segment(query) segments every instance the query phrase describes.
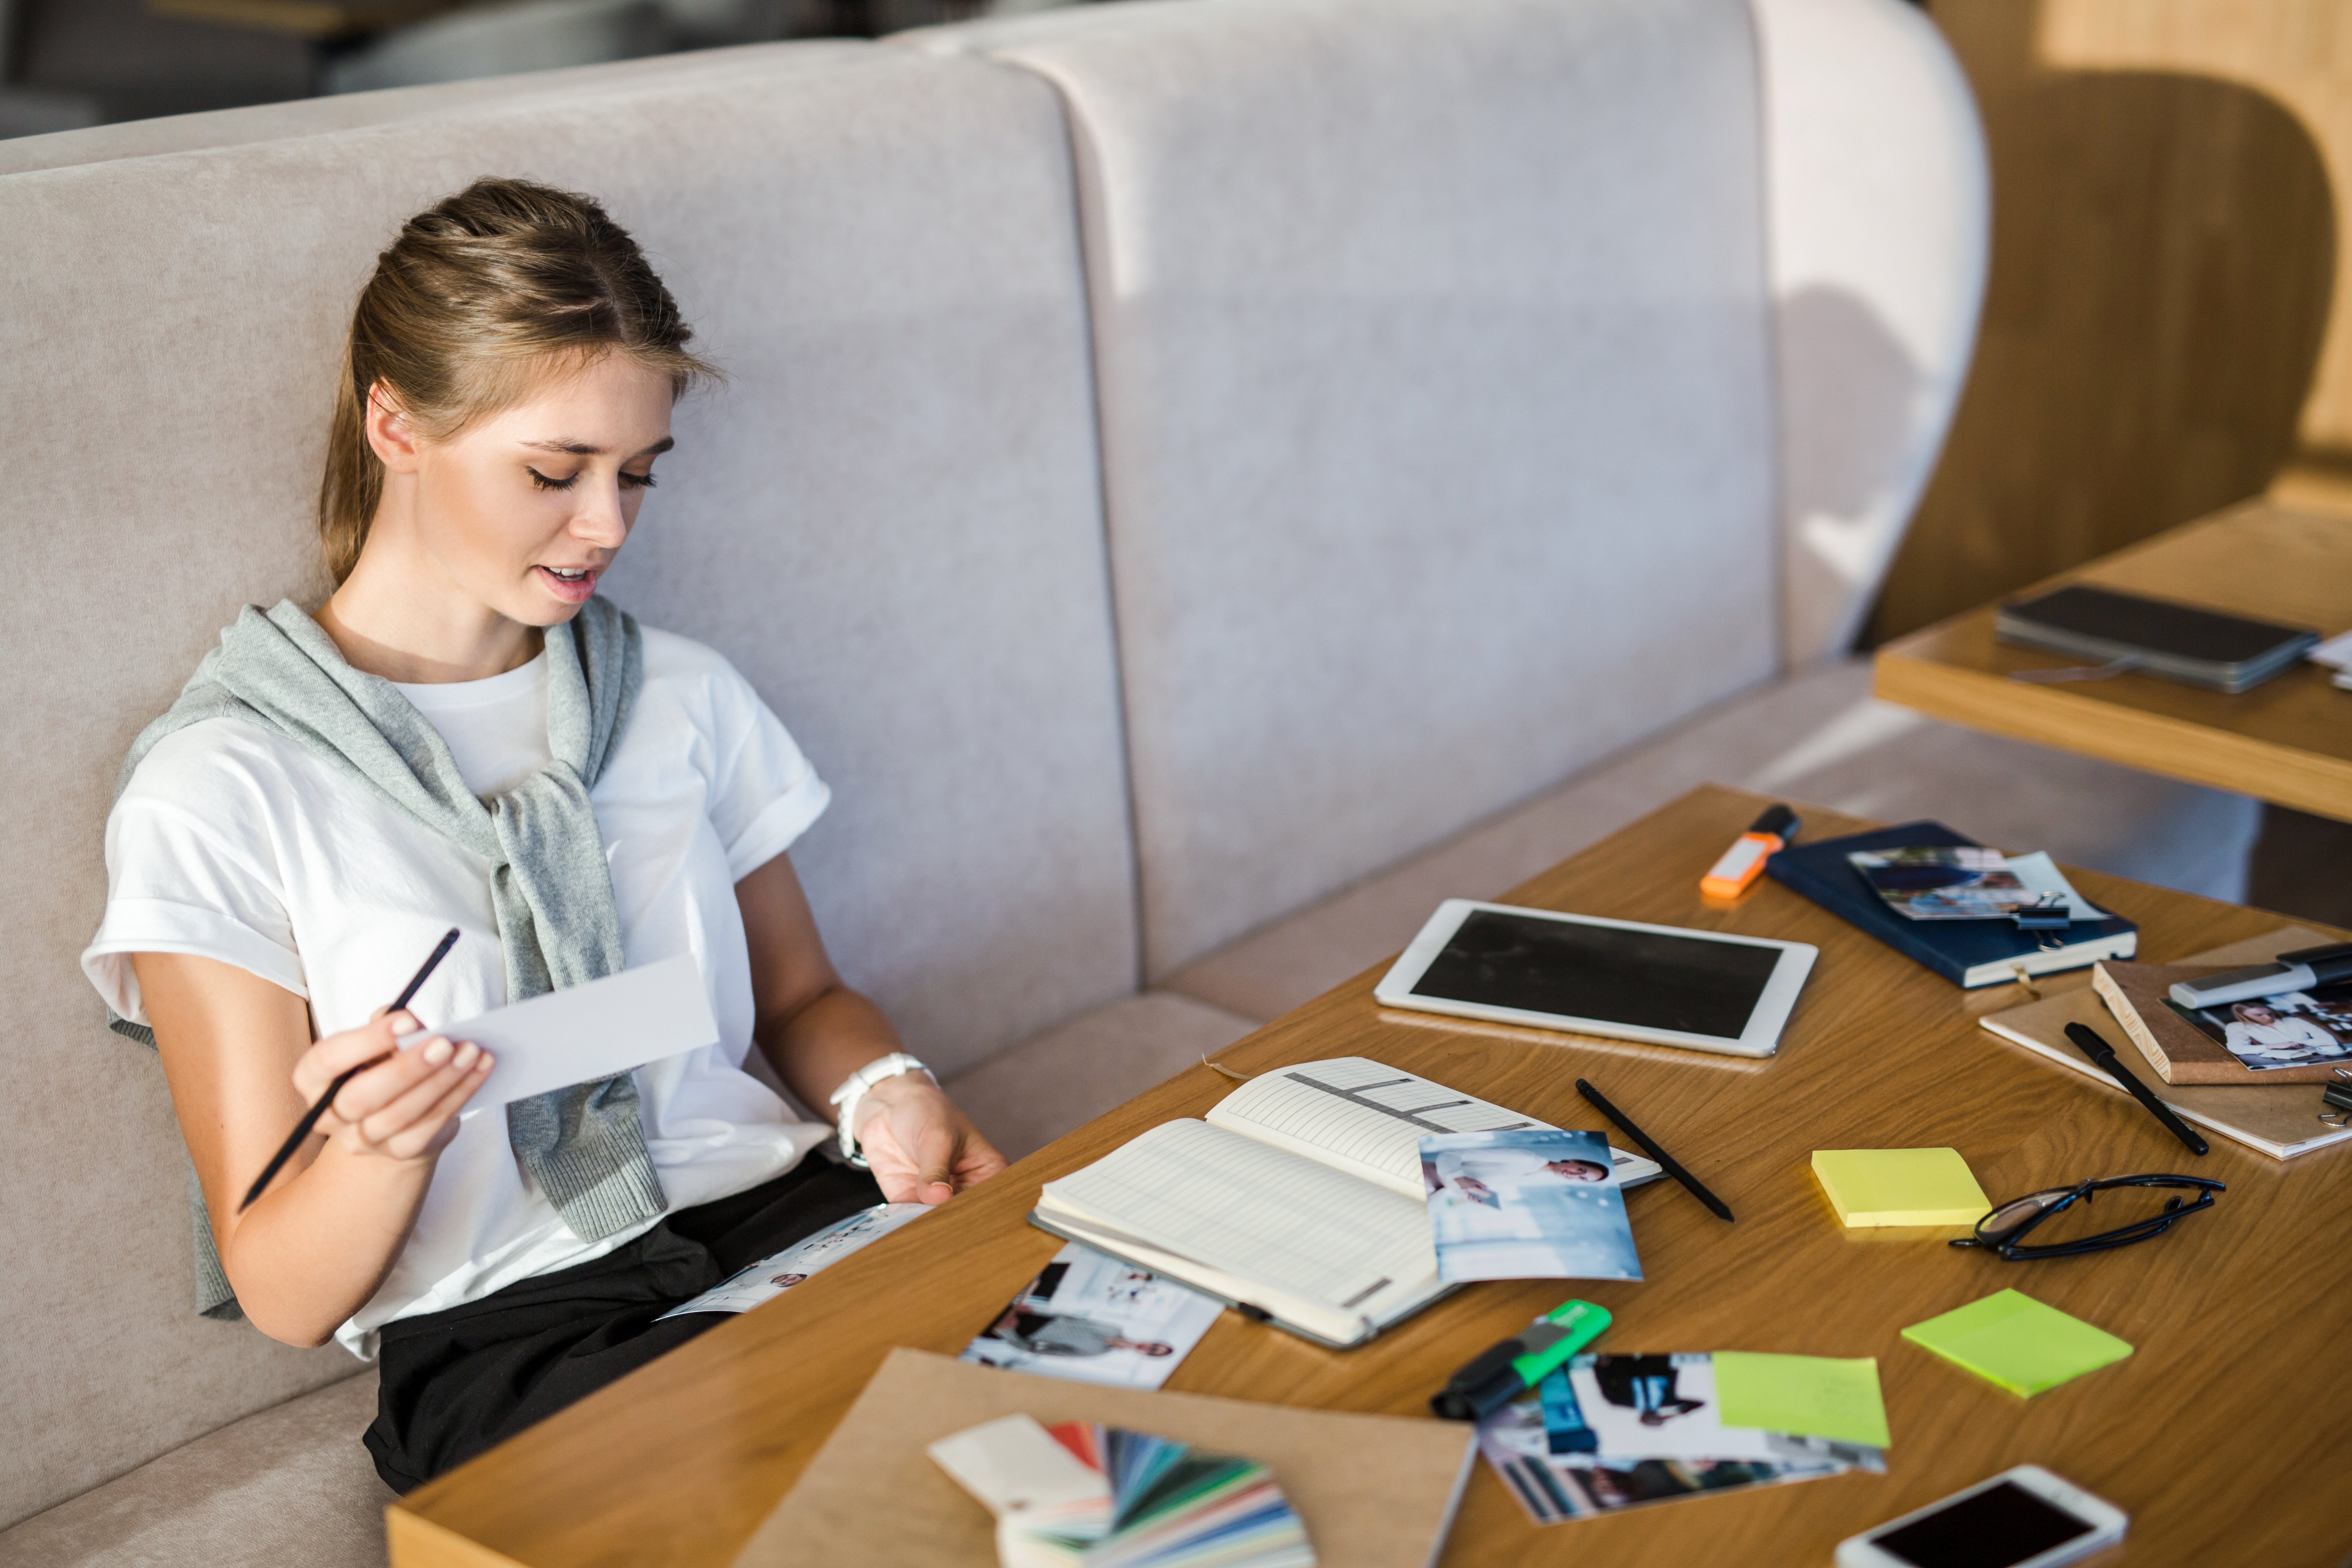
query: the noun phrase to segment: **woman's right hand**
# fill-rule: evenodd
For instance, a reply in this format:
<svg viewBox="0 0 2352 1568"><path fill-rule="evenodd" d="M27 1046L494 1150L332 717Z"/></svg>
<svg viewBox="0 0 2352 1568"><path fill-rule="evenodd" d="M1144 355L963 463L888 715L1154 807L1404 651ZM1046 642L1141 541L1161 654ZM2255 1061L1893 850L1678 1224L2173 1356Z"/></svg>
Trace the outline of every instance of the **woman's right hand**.
<svg viewBox="0 0 2352 1568"><path fill-rule="evenodd" d="M410 1014L381 1014L367 1025L319 1039L298 1059L293 1074L294 1086L306 1103L314 1103L337 1076L353 1067L390 1055L344 1084L316 1129L349 1153L371 1155L407 1163L431 1159L456 1135L460 1110L485 1081L493 1064L490 1055L470 1043L457 1043L437 1035L402 1050L394 1047L394 1035L412 1033L420 1026Z"/></svg>

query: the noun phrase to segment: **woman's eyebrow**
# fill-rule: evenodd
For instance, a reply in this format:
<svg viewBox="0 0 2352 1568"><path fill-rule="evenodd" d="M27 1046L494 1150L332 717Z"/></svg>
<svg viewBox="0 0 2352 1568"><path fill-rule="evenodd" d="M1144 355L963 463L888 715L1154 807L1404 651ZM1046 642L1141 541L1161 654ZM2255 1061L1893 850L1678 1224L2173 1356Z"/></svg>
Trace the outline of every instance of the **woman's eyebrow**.
<svg viewBox="0 0 2352 1568"><path fill-rule="evenodd" d="M604 456L605 448L588 442L560 437L551 439L522 442L525 447L578 456ZM670 451L676 445L674 437L667 436L633 456L638 457L656 456Z"/></svg>

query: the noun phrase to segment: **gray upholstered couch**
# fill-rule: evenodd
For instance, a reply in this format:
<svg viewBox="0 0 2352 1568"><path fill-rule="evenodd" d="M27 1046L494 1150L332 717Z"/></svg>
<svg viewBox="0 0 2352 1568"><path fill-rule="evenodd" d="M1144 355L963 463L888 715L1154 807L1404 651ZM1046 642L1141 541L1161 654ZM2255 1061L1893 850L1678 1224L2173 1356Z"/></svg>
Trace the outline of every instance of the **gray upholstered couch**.
<svg viewBox="0 0 2352 1568"><path fill-rule="evenodd" d="M239 604L320 589L309 521L340 334L357 285L397 220L483 172L519 173L601 194L656 256L731 384L681 411L678 449L609 591L643 616L716 644L758 684L834 784L837 805L797 854L836 954L1012 1149L1023 1152L1396 948L1439 896L1491 893L1706 778L1881 814L1935 813L1984 837L2230 897L2252 826L2249 805L1958 732L1873 704L1847 647L1931 465L1967 363L1985 262L1985 163L1961 78L1922 16L1895 0L1157 0L866 44L778 46L94 130L0 144L0 453L9 740L0 753L0 1014L5 1419L0 1563L362 1563L381 1554L378 1488L356 1444L372 1384L339 1350L297 1351L190 1312L183 1154L154 1058L110 1036L75 963L103 899L99 833L117 759Z"/></svg>

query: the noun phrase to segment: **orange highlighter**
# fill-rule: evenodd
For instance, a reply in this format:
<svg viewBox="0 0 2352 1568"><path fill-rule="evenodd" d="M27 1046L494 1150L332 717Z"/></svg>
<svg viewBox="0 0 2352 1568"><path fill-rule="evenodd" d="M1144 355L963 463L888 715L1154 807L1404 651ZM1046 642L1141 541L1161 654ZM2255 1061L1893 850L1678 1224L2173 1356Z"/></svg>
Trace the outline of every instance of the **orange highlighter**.
<svg viewBox="0 0 2352 1568"><path fill-rule="evenodd" d="M1700 886L1704 895L1730 900L1744 892L1762 871L1767 858L1785 847L1796 836L1801 823L1787 805L1775 805L1764 811L1703 878Z"/></svg>

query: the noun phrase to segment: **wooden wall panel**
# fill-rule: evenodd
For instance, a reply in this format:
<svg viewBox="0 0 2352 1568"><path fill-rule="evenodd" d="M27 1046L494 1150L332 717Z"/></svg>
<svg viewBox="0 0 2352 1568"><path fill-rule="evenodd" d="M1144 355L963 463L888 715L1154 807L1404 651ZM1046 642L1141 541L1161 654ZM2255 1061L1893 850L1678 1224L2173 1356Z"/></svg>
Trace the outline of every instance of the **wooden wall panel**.
<svg viewBox="0 0 2352 1568"><path fill-rule="evenodd" d="M2289 468L2352 473L2352 252L2336 235L2352 170L2352 8L2342 0L1935 0L1930 8L1969 72L1986 121L1993 170L1993 261L1977 360L1947 448L1865 633L1867 644L1896 636L2270 487Z"/></svg>

